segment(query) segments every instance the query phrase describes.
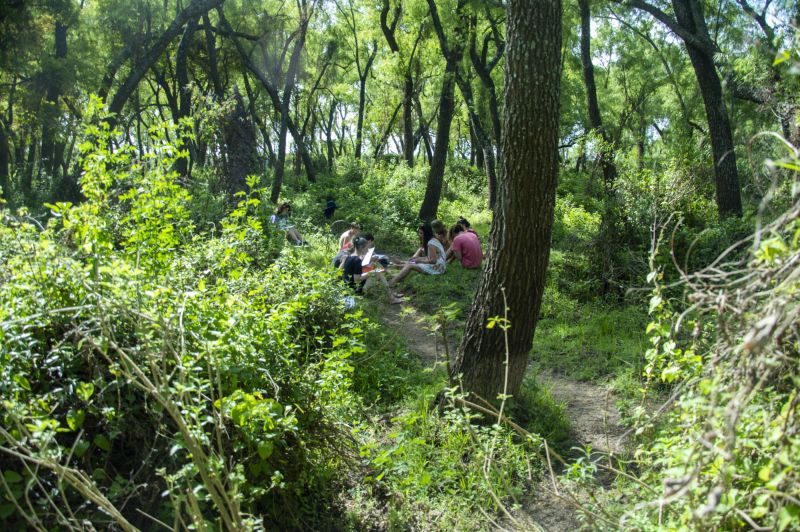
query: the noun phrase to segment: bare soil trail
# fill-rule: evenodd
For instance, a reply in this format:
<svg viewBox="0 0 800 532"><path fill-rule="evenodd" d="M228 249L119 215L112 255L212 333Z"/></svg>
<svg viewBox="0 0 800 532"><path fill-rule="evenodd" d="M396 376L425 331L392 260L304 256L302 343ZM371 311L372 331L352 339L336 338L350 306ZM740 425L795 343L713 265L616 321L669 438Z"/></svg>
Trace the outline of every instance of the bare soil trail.
<svg viewBox="0 0 800 532"><path fill-rule="evenodd" d="M549 388L556 401L564 404L573 432L573 446L591 446L593 453L616 454L622 451L621 437L625 431L620 422L620 416L615 406L615 398L608 388L597 384L577 381L566 376L548 372L541 372L536 379ZM431 317L408 302L401 305L388 305L383 315L384 324L404 340L410 351L416 353L429 368L445 362L445 346L440 335L434 335L430 330ZM552 494L548 484L547 489L537 489L537 500L515 513L516 525L523 530L542 530L555 532L580 530L581 526L574 504ZM450 354L457 347L450 342Z"/></svg>

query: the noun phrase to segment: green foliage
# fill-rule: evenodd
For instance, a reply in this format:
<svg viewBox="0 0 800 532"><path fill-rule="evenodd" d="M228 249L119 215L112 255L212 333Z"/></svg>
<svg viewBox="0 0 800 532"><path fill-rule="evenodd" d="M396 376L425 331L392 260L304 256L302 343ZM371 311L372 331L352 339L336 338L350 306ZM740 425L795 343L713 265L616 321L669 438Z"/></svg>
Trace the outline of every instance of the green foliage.
<svg viewBox="0 0 800 532"><path fill-rule="evenodd" d="M480 417L465 409L446 407L441 413L429 408L431 397L420 397L413 407L388 421L388 438L378 439L366 432L360 451L362 459L374 473L365 479L370 489L385 493L388 507L388 528L418 528L430 530L488 530L490 524L475 510L494 513L498 510L493 494L508 504L522 497L521 487L540 475L541 465L527 444L521 443L507 430L497 425L485 425L478 421Z"/></svg>
<svg viewBox="0 0 800 532"><path fill-rule="evenodd" d="M646 337L641 333L645 322L638 307L616 308L596 302L592 304L562 306L563 313L543 318L538 324L533 346L533 365L545 369L551 369L580 380L595 380L627 370L637 373L643 363L643 353L646 346Z"/></svg>
<svg viewBox="0 0 800 532"><path fill-rule="evenodd" d="M622 490L633 502L614 509L624 526L643 529L764 527L779 530L795 529L800 521L796 464L799 453L797 387L800 383L795 362L800 344L796 333L798 277L793 272L800 250L800 229L798 225L798 202L778 220L758 230L750 240L720 257L714 266L684 277L691 306L683 313L676 309L683 301L668 298L660 271L654 269L648 280L655 285L649 307L652 320L647 328L650 343L645 370L646 388L665 387L673 393L674 403L663 420L654 419L641 407L635 410L637 434L642 438L633 460L641 470L635 483L623 482Z"/></svg>
<svg viewBox="0 0 800 532"><path fill-rule="evenodd" d="M235 526L298 526L299 520L324 519L325 500L332 492L333 470L351 455L347 438L340 438L340 420L353 418L358 399L351 390L352 356L364 353L364 320L359 314L343 314L339 288L326 273L312 271L287 255L264 270L253 267L268 256L270 238L258 220L256 197L246 197L224 222L221 236L207 241L188 237L186 193L175 185L168 148L145 169L129 165L124 151L117 156L104 151L109 133L98 127L96 148L85 147L87 164L83 185L87 201L77 207L62 204L50 206L56 216L42 233L4 211L0 234L0 256L3 266L0 366L2 402L1 461L8 489L2 495L3 524L16 529L32 518L48 526L67 523L62 510L95 523L148 526L153 522L135 508L146 509L154 519ZM290 515L281 510L290 499L296 512Z"/></svg>

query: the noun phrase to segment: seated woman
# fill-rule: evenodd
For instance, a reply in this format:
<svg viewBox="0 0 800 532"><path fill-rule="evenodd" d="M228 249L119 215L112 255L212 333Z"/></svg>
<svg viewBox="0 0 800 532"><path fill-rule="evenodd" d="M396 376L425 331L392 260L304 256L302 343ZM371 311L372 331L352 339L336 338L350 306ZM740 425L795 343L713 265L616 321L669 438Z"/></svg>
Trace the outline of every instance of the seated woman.
<svg viewBox="0 0 800 532"><path fill-rule="evenodd" d="M425 222L418 229L418 233L420 241L426 250L426 256L422 257L413 257L406 263L398 274L388 282L389 286L393 287L412 271L435 275L443 274L446 268L445 251L440 240L434 236L430 223Z"/></svg>
<svg viewBox="0 0 800 532"><path fill-rule="evenodd" d="M369 249L367 239L356 237L353 243L355 248L354 253L345 259L343 269L342 279L354 289L358 293L367 293L372 292L374 288L382 289L388 296L388 300L390 304L395 304L402 303L403 300L393 295L383 274L383 269L371 264L363 265L364 258L367 254Z"/></svg>
<svg viewBox="0 0 800 532"><path fill-rule="evenodd" d="M278 227L277 228L286 232L286 239L298 246L307 245L307 242L303 240L301 235L294 225L291 224L289 220L292 211L292 207L288 202L284 202L277 207L274 214L270 218L270 222Z"/></svg>
<svg viewBox="0 0 800 532"><path fill-rule="evenodd" d="M442 245L444 249L448 249L450 247L451 243L446 226L442 221L436 219L431 222L431 227L435 237Z"/></svg>

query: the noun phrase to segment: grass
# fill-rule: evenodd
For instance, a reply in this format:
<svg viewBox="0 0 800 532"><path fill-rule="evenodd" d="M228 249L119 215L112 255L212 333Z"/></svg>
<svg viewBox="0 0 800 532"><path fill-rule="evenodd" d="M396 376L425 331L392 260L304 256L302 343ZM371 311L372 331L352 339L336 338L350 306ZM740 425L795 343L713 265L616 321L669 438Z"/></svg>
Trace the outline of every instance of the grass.
<svg viewBox="0 0 800 532"><path fill-rule="evenodd" d="M597 381L622 373L631 372L640 373L646 348L646 337L644 333L647 317L638 306L612 307L599 303L589 303L576 306L572 312L543 319L539 322L533 344L532 357L533 366L538 369L548 369L581 381Z"/></svg>

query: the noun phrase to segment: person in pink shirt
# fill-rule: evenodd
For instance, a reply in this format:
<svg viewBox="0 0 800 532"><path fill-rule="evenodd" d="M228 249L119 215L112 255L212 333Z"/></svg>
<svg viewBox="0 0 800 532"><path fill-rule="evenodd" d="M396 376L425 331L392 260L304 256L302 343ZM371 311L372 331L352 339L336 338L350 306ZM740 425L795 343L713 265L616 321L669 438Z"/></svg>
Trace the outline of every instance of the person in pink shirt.
<svg viewBox="0 0 800 532"><path fill-rule="evenodd" d="M466 268L473 269L479 268L483 257L483 253L481 247L480 242L475 232L464 227L462 224L458 223L451 228L451 233L454 237L446 256L448 261L454 258L460 261L461 265Z"/></svg>

